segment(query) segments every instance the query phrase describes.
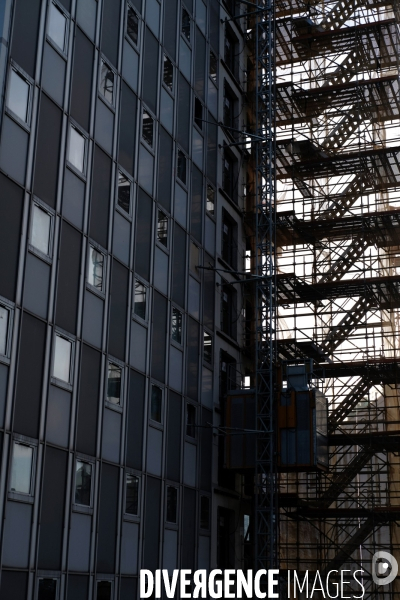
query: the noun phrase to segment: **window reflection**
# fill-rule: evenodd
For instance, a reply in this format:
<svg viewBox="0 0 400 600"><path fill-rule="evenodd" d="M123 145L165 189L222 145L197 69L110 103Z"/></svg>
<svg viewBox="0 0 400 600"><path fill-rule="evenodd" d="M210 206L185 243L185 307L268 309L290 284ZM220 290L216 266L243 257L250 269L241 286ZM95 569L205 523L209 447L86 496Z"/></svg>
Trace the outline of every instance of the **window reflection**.
<svg viewBox="0 0 400 600"><path fill-rule="evenodd" d="M107 400L112 403L116 405L121 405L121 391L122 373L122 369L118 366L112 363L109 363L108 366L107 391Z"/></svg>
<svg viewBox="0 0 400 600"><path fill-rule="evenodd" d="M162 417L161 419L162 403L162 389L155 385L152 385L151 398L151 409L150 413L151 419L157 422L161 423Z"/></svg>
<svg viewBox="0 0 400 600"><path fill-rule="evenodd" d="M123 210L129 214L130 210L131 183L120 171L118 174L118 204Z"/></svg>
<svg viewBox="0 0 400 600"><path fill-rule="evenodd" d="M136 13L131 6L128 6L127 13L127 35L136 46L138 39L139 20Z"/></svg>
<svg viewBox="0 0 400 600"><path fill-rule="evenodd" d="M211 364L212 364L212 338L210 334L208 332L204 331L204 339L203 356L205 361Z"/></svg>
<svg viewBox="0 0 400 600"><path fill-rule="evenodd" d="M0 306L0 355L7 355L7 343L8 339L9 323L10 311L3 306Z"/></svg>
<svg viewBox="0 0 400 600"><path fill-rule="evenodd" d="M157 232L157 240L163 245L167 248L168 242L168 219L166 215L162 211L158 211Z"/></svg>
<svg viewBox="0 0 400 600"><path fill-rule="evenodd" d="M153 147L154 135L154 121L150 114L144 109L143 111L142 128L142 137L150 147Z"/></svg>
<svg viewBox="0 0 400 600"><path fill-rule="evenodd" d="M190 16L188 12L185 8L182 8L182 18L181 29L182 33L186 38L190 43Z"/></svg>
<svg viewBox="0 0 400 600"><path fill-rule="evenodd" d="M8 108L20 119L27 124L29 117L30 84L20 75L13 69L11 69L8 85L7 104Z"/></svg>
<svg viewBox="0 0 400 600"><path fill-rule="evenodd" d="M85 157L85 143L86 141L83 135L79 133L77 129L71 125L70 130L69 150L68 155L68 161L79 171L83 174L85 163L84 164Z"/></svg>
<svg viewBox="0 0 400 600"><path fill-rule="evenodd" d="M67 20L65 16L55 5L51 2L49 10L49 17L48 32L49 36L53 42L57 45L60 50L65 51L66 41L66 30Z"/></svg>
<svg viewBox="0 0 400 600"><path fill-rule="evenodd" d="M114 73L110 67L102 60L100 83L100 91L103 96L110 104L114 104Z"/></svg>
<svg viewBox="0 0 400 600"><path fill-rule="evenodd" d="M186 184L186 157L184 153L180 150L178 148L177 163L177 175L180 180L185 184Z"/></svg>
<svg viewBox="0 0 400 600"><path fill-rule="evenodd" d="M164 53L163 74L163 80L165 85L172 91L173 89L173 66L171 61Z"/></svg>
<svg viewBox="0 0 400 600"><path fill-rule="evenodd" d="M88 283L100 291L104 290L103 289L103 283L104 261L104 255L92 246L90 246L89 249L88 277Z"/></svg>
<svg viewBox="0 0 400 600"><path fill-rule="evenodd" d="M214 214L215 194L214 188L210 185L207 185L207 202L206 206L207 210L210 214Z"/></svg>
<svg viewBox="0 0 400 600"><path fill-rule="evenodd" d="M75 503L80 505L87 506L91 506L91 489L92 467L91 463L84 462L80 460L76 460L76 465L75 490Z"/></svg>
<svg viewBox="0 0 400 600"><path fill-rule="evenodd" d="M135 476L127 473L126 478L126 500L125 511L127 514L138 515L139 484L139 479Z"/></svg>
<svg viewBox="0 0 400 600"><path fill-rule="evenodd" d="M71 367L72 342L58 335L57 334L56 339L54 357L53 372L53 376L58 379L65 382L70 383L71 373Z"/></svg>
<svg viewBox="0 0 400 600"><path fill-rule="evenodd" d="M137 280L135 280L135 288L134 309L134 313L138 316L145 320L146 318L146 294L147 290L146 286Z"/></svg>
<svg viewBox="0 0 400 600"><path fill-rule="evenodd" d="M33 208L32 224L31 239L31 245L46 255L50 255L50 243L51 221L51 217L49 213L34 203Z"/></svg>
<svg viewBox="0 0 400 600"><path fill-rule="evenodd" d="M182 341L182 314L178 309L174 308L172 310L172 328L171 326L172 332L172 339L181 345Z"/></svg>

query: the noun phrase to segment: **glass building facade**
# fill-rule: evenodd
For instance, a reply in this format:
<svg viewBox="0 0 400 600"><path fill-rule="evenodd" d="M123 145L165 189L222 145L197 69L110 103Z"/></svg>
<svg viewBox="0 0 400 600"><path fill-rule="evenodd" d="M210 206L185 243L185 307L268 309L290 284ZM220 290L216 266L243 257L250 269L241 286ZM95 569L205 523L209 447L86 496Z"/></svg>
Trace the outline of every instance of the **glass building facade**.
<svg viewBox="0 0 400 600"><path fill-rule="evenodd" d="M0 600L132 600L137 597L137 577L140 568L243 568L252 515L245 476L227 471L224 456L225 393L246 384L250 307L237 273L248 269L245 221L248 152L239 133L246 124L247 57L244 48L244 20L231 19L234 7L211 0L4 0L1 4L0 84L2 89L0 145L0 509L1 561Z"/></svg>

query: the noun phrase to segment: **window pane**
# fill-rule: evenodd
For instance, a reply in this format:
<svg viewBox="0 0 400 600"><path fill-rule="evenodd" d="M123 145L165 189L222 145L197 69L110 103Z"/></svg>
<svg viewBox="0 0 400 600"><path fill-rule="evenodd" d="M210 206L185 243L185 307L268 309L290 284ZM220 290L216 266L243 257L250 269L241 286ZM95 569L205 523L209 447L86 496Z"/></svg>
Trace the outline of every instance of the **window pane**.
<svg viewBox="0 0 400 600"><path fill-rule="evenodd" d="M9 327L9 310L2 306L0 306L0 354L6 355L7 351L8 325Z"/></svg>
<svg viewBox="0 0 400 600"><path fill-rule="evenodd" d="M206 207L208 212L212 214L214 214L215 193L213 186L207 185L207 203Z"/></svg>
<svg viewBox="0 0 400 600"><path fill-rule="evenodd" d="M168 219L166 215L162 211L158 211L157 235L157 240L163 245L167 248L168 242Z"/></svg>
<svg viewBox="0 0 400 600"><path fill-rule="evenodd" d="M11 485L10 487L11 491L17 492L25 494L30 494L31 490L31 475L32 471L33 449L32 447L18 443L14 443L12 463L11 481Z"/></svg>
<svg viewBox="0 0 400 600"><path fill-rule="evenodd" d="M189 14L186 9L182 8L182 33L190 43L190 18Z"/></svg>
<svg viewBox="0 0 400 600"><path fill-rule="evenodd" d="M121 401L121 389L122 373L122 369L113 363L109 363L108 366L107 394L107 400L113 404L120 405Z"/></svg>
<svg viewBox="0 0 400 600"><path fill-rule="evenodd" d="M25 122L28 122L28 114L29 100L30 86L26 80L20 76L17 72L12 69L10 72L10 77L8 85L8 91L7 106L12 110L15 115Z"/></svg>
<svg viewBox="0 0 400 600"><path fill-rule="evenodd" d="M201 496L200 503L200 528L205 529L209 529L210 506L210 502L208 497L205 496Z"/></svg>
<svg viewBox="0 0 400 600"><path fill-rule="evenodd" d="M88 283L102 292L103 286L104 257L104 256L101 252L97 251L94 247L90 246L89 249L88 277Z"/></svg>
<svg viewBox="0 0 400 600"><path fill-rule="evenodd" d="M204 349L203 353L204 359L207 362L211 364L212 362L212 338L210 334L205 331L204 332Z"/></svg>
<svg viewBox="0 0 400 600"><path fill-rule="evenodd" d="M129 514L136 515L138 514L138 498L139 482L138 477L128 474L127 473L126 480L126 505L125 512Z"/></svg>
<svg viewBox="0 0 400 600"><path fill-rule="evenodd" d="M72 343L68 340L59 336L56 336L56 340L54 358L53 372L53 376L61 380L70 383L70 367L71 363Z"/></svg>
<svg viewBox="0 0 400 600"><path fill-rule="evenodd" d="M69 146L68 161L83 174L84 170L85 146L85 139L75 128L71 126L70 129L70 135Z"/></svg>
<svg viewBox="0 0 400 600"><path fill-rule="evenodd" d="M163 75L163 80L166 86L172 91L173 87L173 66L171 60L165 55L164 54Z"/></svg>
<svg viewBox="0 0 400 600"><path fill-rule="evenodd" d="M195 436L195 428L196 410L194 406L190 404L187 404L186 411L186 435L191 437L194 438Z"/></svg>
<svg viewBox="0 0 400 600"><path fill-rule="evenodd" d="M135 280L135 296L134 309L134 313L140 317L145 320L146 318L146 286L140 283L139 281Z"/></svg>
<svg viewBox="0 0 400 600"><path fill-rule="evenodd" d="M114 101L114 73L108 65L102 60L101 74L100 83L100 90L105 99L112 105Z"/></svg>
<svg viewBox="0 0 400 600"><path fill-rule="evenodd" d="M56 600L57 584L57 580L53 579L40 579L38 589L38 600Z"/></svg>
<svg viewBox="0 0 400 600"><path fill-rule="evenodd" d="M97 582L97 600L111 600L112 585L111 581L101 581Z"/></svg>
<svg viewBox="0 0 400 600"><path fill-rule="evenodd" d="M80 505L89 506L91 505L91 488L92 466L90 463L86 463L79 460L76 460L75 495L75 503Z"/></svg>
<svg viewBox="0 0 400 600"><path fill-rule="evenodd" d="M182 341L182 313L178 310L175 308L173 308L172 313L172 339L181 345Z"/></svg>
<svg viewBox="0 0 400 600"><path fill-rule="evenodd" d="M34 203L33 208L32 228L31 237L31 244L36 248L45 254L49 256L50 233L51 223L51 218L49 214Z"/></svg>
<svg viewBox="0 0 400 600"><path fill-rule="evenodd" d="M214 82L215 84L217 81L217 59L215 54L211 51L210 52L210 77Z"/></svg>
<svg viewBox="0 0 400 600"><path fill-rule="evenodd" d="M154 129L154 120L146 110L143 110L142 134L143 138L150 147L153 147Z"/></svg>
<svg viewBox="0 0 400 600"><path fill-rule="evenodd" d="M162 390L158 386L152 385L151 402L151 419L157 422L161 422L162 398Z"/></svg>
<svg viewBox="0 0 400 600"><path fill-rule="evenodd" d="M172 523L177 523L177 489L171 486L167 486L167 510L166 521Z"/></svg>
<svg viewBox="0 0 400 600"><path fill-rule="evenodd" d="M66 18L58 8L54 4L50 4L49 22L48 29L48 33L53 42L64 52L65 47L66 29Z"/></svg>
<svg viewBox="0 0 400 600"><path fill-rule="evenodd" d="M184 183L186 184L186 158L184 154L181 150L178 150L177 167L177 175L180 180Z"/></svg>
<svg viewBox="0 0 400 600"><path fill-rule="evenodd" d="M128 5L127 16L127 34L133 43L137 45L138 39L138 25L139 23L138 18L134 10Z"/></svg>
<svg viewBox="0 0 400 600"><path fill-rule="evenodd" d="M131 184L129 180L121 173L119 171L118 178L118 204L122 209L128 213L130 212L130 204Z"/></svg>

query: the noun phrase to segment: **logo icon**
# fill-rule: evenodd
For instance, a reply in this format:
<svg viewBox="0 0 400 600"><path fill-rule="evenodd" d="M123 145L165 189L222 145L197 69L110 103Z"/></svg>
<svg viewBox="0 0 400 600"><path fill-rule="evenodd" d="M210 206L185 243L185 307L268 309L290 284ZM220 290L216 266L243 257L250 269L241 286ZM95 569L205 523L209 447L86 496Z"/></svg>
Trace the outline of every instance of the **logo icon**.
<svg viewBox="0 0 400 600"><path fill-rule="evenodd" d="M383 551L377 551L372 558L372 577L375 584L380 586L389 584L394 581L398 573L398 563L394 556L387 552Z"/></svg>

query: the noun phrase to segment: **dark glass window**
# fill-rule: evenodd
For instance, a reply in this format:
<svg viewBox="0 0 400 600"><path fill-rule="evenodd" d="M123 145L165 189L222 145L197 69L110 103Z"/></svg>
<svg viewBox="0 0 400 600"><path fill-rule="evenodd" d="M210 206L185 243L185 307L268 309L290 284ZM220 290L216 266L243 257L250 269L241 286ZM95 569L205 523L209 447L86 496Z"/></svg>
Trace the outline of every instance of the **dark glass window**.
<svg viewBox="0 0 400 600"><path fill-rule="evenodd" d="M172 91L173 89L173 73L174 75L173 65L170 59L164 54L163 63L163 81L166 86Z"/></svg>
<svg viewBox="0 0 400 600"><path fill-rule="evenodd" d="M168 246L168 218L163 212L159 210L158 212L157 227L157 239L160 243L166 247Z"/></svg>
<svg viewBox="0 0 400 600"><path fill-rule="evenodd" d="M186 435L190 437L195 438L195 432L196 412L196 408L191 404L187 404L186 407Z"/></svg>
<svg viewBox="0 0 400 600"><path fill-rule="evenodd" d="M231 337L236 340L237 331L236 296L236 292L231 284L223 284L221 288L221 327L222 331Z"/></svg>
<svg viewBox="0 0 400 600"><path fill-rule="evenodd" d="M151 419L157 422L161 423L162 419L162 389L156 385L152 385L151 392L151 409L150 413Z"/></svg>
<svg viewBox="0 0 400 600"><path fill-rule="evenodd" d="M208 332L204 331L203 340L203 357L205 361L211 364L212 364L213 351L212 344L212 337Z"/></svg>
<svg viewBox="0 0 400 600"><path fill-rule="evenodd" d="M107 401L113 404L117 405L121 405L121 398L122 368L113 363L108 363L107 386Z"/></svg>
<svg viewBox="0 0 400 600"><path fill-rule="evenodd" d="M66 42L67 20L65 15L58 9L54 3L51 3L49 7L48 28L48 34L51 39L58 48L63 52L65 51L66 47Z"/></svg>
<svg viewBox="0 0 400 600"><path fill-rule="evenodd" d="M224 152L223 163L223 180L222 184L223 189L230 197L233 201L237 202L237 187L236 183L237 169L237 161L235 157L225 148Z"/></svg>
<svg viewBox="0 0 400 600"><path fill-rule="evenodd" d="M137 15L133 8L128 5L127 12L127 34L131 41L136 45L138 41L139 20Z"/></svg>
<svg viewBox="0 0 400 600"><path fill-rule="evenodd" d="M194 109L194 119L197 126L201 129L203 128L203 107L201 101L197 98L195 98Z"/></svg>
<svg viewBox="0 0 400 600"><path fill-rule="evenodd" d="M142 126L142 136L146 143L151 147L153 147L154 139L154 120L151 116L146 109L143 109Z"/></svg>
<svg viewBox="0 0 400 600"><path fill-rule="evenodd" d="M182 33L186 38L190 43L191 35L191 29L190 16L188 12L185 8L182 8L182 12L181 31Z"/></svg>
<svg viewBox="0 0 400 600"><path fill-rule="evenodd" d="M91 506L91 492L92 470L92 464L78 460L76 462L75 485L75 503L79 505L87 506Z"/></svg>
<svg viewBox="0 0 400 600"><path fill-rule="evenodd" d="M102 61L101 66L100 91L103 96L110 104L114 104L114 80L115 76L113 70L109 67L105 61Z"/></svg>
<svg viewBox="0 0 400 600"><path fill-rule="evenodd" d="M104 275L104 256L105 255L89 244L89 256L88 263L87 282L96 289L100 291L104 290L103 284L104 280L103 273Z"/></svg>
<svg viewBox="0 0 400 600"><path fill-rule="evenodd" d="M134 308L134 313L146 321L147 313L147 307L146 300L147 290L146 286L137 280L135 280L135 285Z"/></svg>
<svg viewBox="0 0 400 600"><path fill-rule="evenodd" d="M229 26L227 24L225 32L224 57L225 62L234 77L238 78L238 51L239 53L238 45L238 41Z"/></svg>
<svg viewBox="0 0 400 600"><path fill-rule="evenodd" d="M56 600L57 586L57 579L44 578L39 580L38 591L38 595L37 600Z"/></svg>
<svg viewBox="0 0 400 600"><path fill-rule="evenodd" d="M118 201L117 199L118 204L125 212L130 213L130 207L131 187L131 183L120 171L118 174Z"/></svg>
<svg viewBox="0 0 400 600"><path fill-rule="evenodd" d="M217 84L217 71L218 65L217 58L213 51L210 51L210 60L209 69L210 77L215 84Z"/></svg>
<svg viewBox="0 0 400 600"><path fill-rule="evenodd" d="M97 584L97 596L96 600L112 600L112 582L110 581L98 581Z"/></svg>
<svg viewBox="0 0 400 600"><path fill-rule="evenodd" d="M177 163L177 175L180 180L185 184L186 184L186 157L184 153L179 149L178 148Z"/></svg>
<svg viewBox="0 0 400 600"><path fill-rule="evenodd" d="M171 335L173 340L180 344L182 343L182 325L183 315L178 309L174 308L172 310L172 320Z"/></svg>
<svg viewBox="0 0 400 600"><path fill-rule="evenodd" d="M223 117L225 126L233 129L237 129L236 106L237 100L229 86L225 82L224 91L224 98Z"/></svg>
<svg viewBox="0 0 400 600"><path fill-rule="evenodd" d="M139 497L139 479L135 476L127 473L126 478L126 494L125 513L133 515L138 515Z"/></svg>
<svg viewBox="0 0 400 600"><path fill-rule="evenodd" d="M177 488L171 486L167 486L167 504L166 517L166 521L170 523L177 523L177 506L178 492Z"/></svg>
<svg viewBox="0 0 400 600"><path fill-rule="evenodd" d="M7 355L8 347L8 338L10 318L10 311L5 307L0 305L0 355Z"/></svg>
<svg viewBox="0 0 400 600"><path fill-rule="evenodd" d="M234 358L227 353L221 349L220 358L220 393L222 397L230 390L236 389L236 362Z"/></svg>
<svg viewBox="0 0 400 600"><path fill-rule="evenodd" d="M201 496L200 499L200 528L203 529L209 529L210 525L210 499L206 496Z"/></svg>
<svg viewBox="0 0 400 600"><path fill-rule="evenodd" d="M214 188L210 185L208 183L207 188L207 201L206 206L207 210L210 214L214 215L215 199L215 192Z"/></svg>
<svg viewBox="0 0 400 600"><path fill-rule="evenodd" d="M9 76L7 95L7 107L23 122L28 123L29 119L30 96L31 92L31 84L15 70L11 68Z"/></svg>
<svg viewBox="0 0 400 600"><path fill-rule="evenodd" d="M238 227L236 222L225 209L222 209L222 244L221 253L222 257L233 269L237 270L237 256L238 252L237 233Z"/></svg>

